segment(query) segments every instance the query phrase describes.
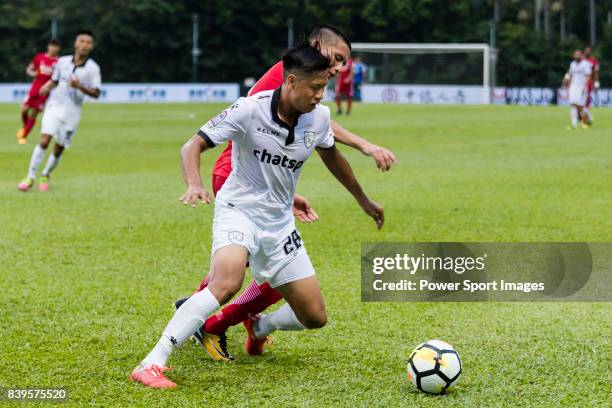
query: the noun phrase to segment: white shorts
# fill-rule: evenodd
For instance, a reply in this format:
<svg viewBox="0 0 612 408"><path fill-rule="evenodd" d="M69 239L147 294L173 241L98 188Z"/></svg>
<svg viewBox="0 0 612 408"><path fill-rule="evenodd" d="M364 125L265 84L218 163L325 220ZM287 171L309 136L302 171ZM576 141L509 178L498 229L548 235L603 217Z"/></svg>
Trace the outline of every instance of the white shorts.
<svg viewBox="0 0 612 408"><path fill-rule="evenodd" d="M41 125L41 133L50 135L55 139L56 143L64 147L69 147L76 132L76 124L69 123L65 118L66 116L60 109L54 108L47 108L44 112Z"/></svg>
<svg viewBox="0 0 612 408"><path fill-rule="evenodd" d="M214 213L212 254L222 247L235 244L245 247L249 253L249 261L254 279L260 284L267 282L274 288L278 286L314 275L315 272L294 222L291 222L282 228L273 230L267 230L259 227L240 211L226 206L216 205Z"/></svg>
<svg viewBox="0 0 612 408"><path fill-rule="evenodd" d="M570 86L569 91L568 99L570 104L573 105L581 106L581 107L586 105L587 98L588 94L586 87Z"/></svg>

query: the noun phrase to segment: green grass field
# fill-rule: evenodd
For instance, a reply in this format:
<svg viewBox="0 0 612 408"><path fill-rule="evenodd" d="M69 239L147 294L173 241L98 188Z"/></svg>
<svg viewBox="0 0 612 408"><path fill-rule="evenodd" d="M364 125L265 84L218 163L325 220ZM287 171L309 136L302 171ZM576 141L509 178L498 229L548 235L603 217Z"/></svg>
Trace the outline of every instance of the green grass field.
<svg viewBox="0 0 612 408"><path fill-rule="evenodd" d="M68 387L70 405L123 406L346 406L467 407L552 406L595 407L610 406L611 309L610 303L360 303L360 242L373 241L612 241L612 163L612 110L595 110L596 125L591 131L564 131L569 119L567 109L526 107L357 106L352 116L338 118L341 124L397 153L399 164L388 174L379 173L370 158L343 148L367 193L385 206L386 224L380 232L314 156L306 166L297 192L307 196L322 218L317 224L300 227L326 298L330 322L322 331L274 333L274 346L258 359L243 352L244 328L230 329L229 348L237 358L232 364L214 363L189 341L170 361L175 370L169 376L180 384L177 390L154 391L128 382L128 374L156 342L171 314L171 301L195 289L210 262L212 207L185 208L177 200L183 189L179 165L179 149L183 142L224 106L188 104L86 105L76 139L53 176L51 191L20 193L15 186L25 175L39 126L26 146L17 145L14 134L19 125L18 105L0 105L0 273L3 291L0 303L0 386ZM418 394L406 380L405 364L412 347L434 337L453 343L462 357L465 368L456 390L445 397ZM207 187L210 183L209 171L220 150L204 153L202 168Z"/></svg>

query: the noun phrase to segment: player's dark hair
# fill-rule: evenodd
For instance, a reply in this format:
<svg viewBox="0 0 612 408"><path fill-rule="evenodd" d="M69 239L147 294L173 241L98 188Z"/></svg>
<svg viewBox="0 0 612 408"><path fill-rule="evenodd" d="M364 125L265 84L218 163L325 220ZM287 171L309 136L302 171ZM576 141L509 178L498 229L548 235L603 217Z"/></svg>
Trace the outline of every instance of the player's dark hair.
<svg viewBox="0 0 612 408"><path fill-rule="evenodd" d="M47 42L48 45L53 45L60 46L61 44L59 39L55 38L49 38Z"/></svg>
<svg viewBox="0 0 612 408"><path fill-rule="evenodd" d="M318 50L308 43L302 43L288 50L282 57L284 73L285 78L290 74L294 74L298 75L303 74L307 75L323 71L327 71L331 65L331 61Z"/></svg>
<svg viewBox="0 0 612 408"><path fill-rule="evenodd" d="M349 50L352 50L351 42L341 29L335 26L328 24L324 24L314 28L308 36L306 40L310 43L316 40L320 40L325 37L326 34L330 34L340 39L347 44Z"/></svg>
<svg viewBox="0 0 612 408"><path fill-rule="evenodd" d="M93 38L91 39L95 39L95 37L92 30L83 29L78 32L76 36L77 38L80 35L87 35L91 37Z"/></svg>

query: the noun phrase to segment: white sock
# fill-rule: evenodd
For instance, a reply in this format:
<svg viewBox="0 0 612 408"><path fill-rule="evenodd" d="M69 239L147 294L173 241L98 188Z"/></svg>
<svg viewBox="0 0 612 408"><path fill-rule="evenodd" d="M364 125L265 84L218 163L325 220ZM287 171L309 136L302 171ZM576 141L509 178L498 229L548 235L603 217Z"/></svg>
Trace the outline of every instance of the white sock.
<svg viewBox="0 0 612 408"><path fill-rule="evenodd" d="M29 168L28 177L33 180L36 178L36 175L41 164L43 162L46 150L42 148L38 143L34 149L32 154L30 163Z"/></svg>
<svg viewBox="0 0 612 408"><path fill-rule="evenodd" d="M54 153L51 153L49 157L46 165L42 172L42 176L48 176L57 166L62 156L56 157Z"/></svg>
<svg viewBox="0 0 612 408"><path fill-rule="evenodd" d="M583 108L583 113L587 118L589 122L592 121L592 117L590 111L590 109L586 107Z"/></svg>
<svg viewBox="0 0 612 408"><path fill-rule="evenodd" d="M203 324L207 317L219 307L219 303L209 289L205 289L193 295L177 310L165 329L158 343L153 349L145 358L141 364L144 367L154 364L161 367L165 366L168 358L174 349L180 346Z"/></svg>
<svg viewBox="0 0 612 408"><path fill-rule="evenodd" d="M304 330L305 328L297 318L289 304L283 304L277 311L267 315L262 316L253 326L254 333L256 337L262 339L271 333L276 330L295 331Z"/></svg>
<svg viewBox="0 0 612 408"><path fill-rule="evenodd" d="M578 111L577 107L573 106L570 108L570 112L571 122L572 127L577 127L578 123Z"/></svg>

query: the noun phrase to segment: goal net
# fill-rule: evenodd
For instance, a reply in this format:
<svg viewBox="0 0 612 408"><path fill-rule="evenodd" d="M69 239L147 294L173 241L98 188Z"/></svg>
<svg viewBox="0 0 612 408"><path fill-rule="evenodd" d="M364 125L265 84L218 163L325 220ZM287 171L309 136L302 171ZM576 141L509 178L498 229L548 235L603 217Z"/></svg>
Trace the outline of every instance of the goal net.
<svg viewBox="0 0 612 408"><path fill-rule="evenodd" d="M420 44L398 43L353 43L353 58L359 57L367 69L363 77L362 98L365 102L433 103L490 103L491 69L490 57L491 53L488 44Z"/></svg>

